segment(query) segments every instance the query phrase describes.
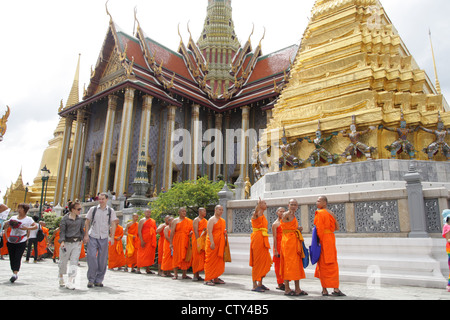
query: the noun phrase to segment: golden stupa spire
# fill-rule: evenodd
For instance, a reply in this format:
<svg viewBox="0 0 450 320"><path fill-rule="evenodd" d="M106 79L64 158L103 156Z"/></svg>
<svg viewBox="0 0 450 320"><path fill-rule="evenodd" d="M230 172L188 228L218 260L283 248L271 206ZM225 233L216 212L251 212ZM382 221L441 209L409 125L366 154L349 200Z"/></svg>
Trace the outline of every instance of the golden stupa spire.
<svg viewBox="0 0 450 320"><path fill-rule="evenodd" d="M79 54L77 67L76 70L74 79L73 83L67 102L65 107L67 108L72 106L78 103L79 101L79 80L80 66L80 62L81 54Z"/></svg>
<svg viewBox="0 0 450 320"><path fill-rule="evenodd" d="M431 32L431 30L429 30L429 34L431 49L433 61L434 67L435 76L436 80L436 89L438 94L442 94L440 84L438 77L436 64L434 52L432 41Z"/></svg>

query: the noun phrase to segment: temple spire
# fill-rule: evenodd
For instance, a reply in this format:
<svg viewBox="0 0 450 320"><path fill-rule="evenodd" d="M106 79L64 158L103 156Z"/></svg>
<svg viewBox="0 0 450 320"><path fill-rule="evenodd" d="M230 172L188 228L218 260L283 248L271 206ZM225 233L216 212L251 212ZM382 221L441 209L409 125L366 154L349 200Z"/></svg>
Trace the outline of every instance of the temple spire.
<svg viewBox="0 0 450 320"><path fill-rule="evenodd" d="M68 99L66 104L66 108L67 108L76 104L79 103L79 80L80 66L80 62L81 54L79 54L77 66L73 83Z"/></svg>
<svg viewBox="0 0 450 320"><path fill-rule="evenodd" d="M438 94L442 94L440 84L438 77L437 69L436 64L434 51L433 47L431 34L431 30L429 30L429 34L431 49L433 61L435 77L436 79L436 89Z"/></svg>

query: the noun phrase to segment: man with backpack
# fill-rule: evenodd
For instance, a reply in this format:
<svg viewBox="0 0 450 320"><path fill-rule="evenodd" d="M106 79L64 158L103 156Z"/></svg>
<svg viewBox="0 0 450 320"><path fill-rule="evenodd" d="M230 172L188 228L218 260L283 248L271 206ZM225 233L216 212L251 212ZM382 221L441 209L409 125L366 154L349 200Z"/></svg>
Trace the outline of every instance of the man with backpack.
<svg viewBox="0 0 450 320"><path fill-rule="evenodd" d="M116 225L118 221L115 211L107 205L108 195L105 193L101 193L98 198L99 205L91 208L88 212L86 217L85 228L86 232L84 238L84 242L87 246L87 256L88 270L87 274L88 280L88 288L99 287L103 287L103 281L107 268L109 241L114 245L114 237L110 236L115 234Z"/></svg>

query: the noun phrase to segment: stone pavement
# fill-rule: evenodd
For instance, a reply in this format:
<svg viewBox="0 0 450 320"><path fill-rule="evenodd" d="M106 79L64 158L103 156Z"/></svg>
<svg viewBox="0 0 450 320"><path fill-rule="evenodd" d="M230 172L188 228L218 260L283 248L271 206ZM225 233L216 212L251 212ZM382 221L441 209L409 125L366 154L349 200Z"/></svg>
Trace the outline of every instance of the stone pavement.
<svg viewBox="0 0 450 320"><path fill-rule="evenodd" d="M243 275L230 275L224 274L221 278L227 283L223 285L218 285L211 287L189 280L173 280L169 278L163 278L156 275L138 274L120 271L108 271L102 288L87 289L87 262L80 262L76 284L76 290L71 290L60 288L57 280L58 268L50 258L36 264L23 262L18 280L13 284L9 281L11 274L8 257L4 260L0 260L0 300L132 300L187 300L191 301L214 300L248 301L255 300L262 302L272 300L410 300L450 300L450 294L443 289L422 288L403 286L393 286L381 285L374 288L369 287L365 284L347 282L341 283L341 289L348 296L343 298L329 297L321 297L320 282L316 279L305 279L301 281L301 287L310 294L304 297L286 297L280 290L275 290L277 280L273 277L268 277L264 282L271 290L264 293L251 292L251 276Z"/></svg>

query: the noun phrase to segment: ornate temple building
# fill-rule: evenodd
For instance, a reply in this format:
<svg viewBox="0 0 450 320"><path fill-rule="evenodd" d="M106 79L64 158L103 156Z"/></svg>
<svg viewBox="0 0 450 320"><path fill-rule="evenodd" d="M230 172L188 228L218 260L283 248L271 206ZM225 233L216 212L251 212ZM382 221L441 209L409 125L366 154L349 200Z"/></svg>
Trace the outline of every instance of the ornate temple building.
<svg viewBox="0 0 450 320"><path fill-rule="evenodd" d="M81 102L66 105L58 114L65 120L54 192L54 204L103 191L113 191L119 195L133 192L132 183L135 177L140 146L146 144L148 174L152 190L169 190L173 182L196 178L204 173L214 180L220 175L230 181L236 180L238 176L254 178L248 159L247 148L249 138L244 135L227 140L224 132L228 129L254 129L258 131L265 128L270 114L265 108L276 100L287 81L291 65L299 47L295 45L268 55L263 55L261 41L254 48L250 39L241 45L234 30L231 1L209 0L203 31L196 42L192 37L185 43L181 38L178 50L173 51L158 43L145 33L136 17L137 29L133 36L119 29L111 17L108 30L96 65L92 70L90 82L85 91ZM223 138L207 142L214 145L213 154L218 160L231 150L243 150L240 156L246 161L238 164L237 152L233 163L217 161L213 164L204 164L199 155L204 147L202 141L203 133L210 128L223 133ZM173 148L172 133L178 129L186 129L190 133L190 149L196 151L185 157L192 160L177 164L172 164L171 152Z"/></svg>

